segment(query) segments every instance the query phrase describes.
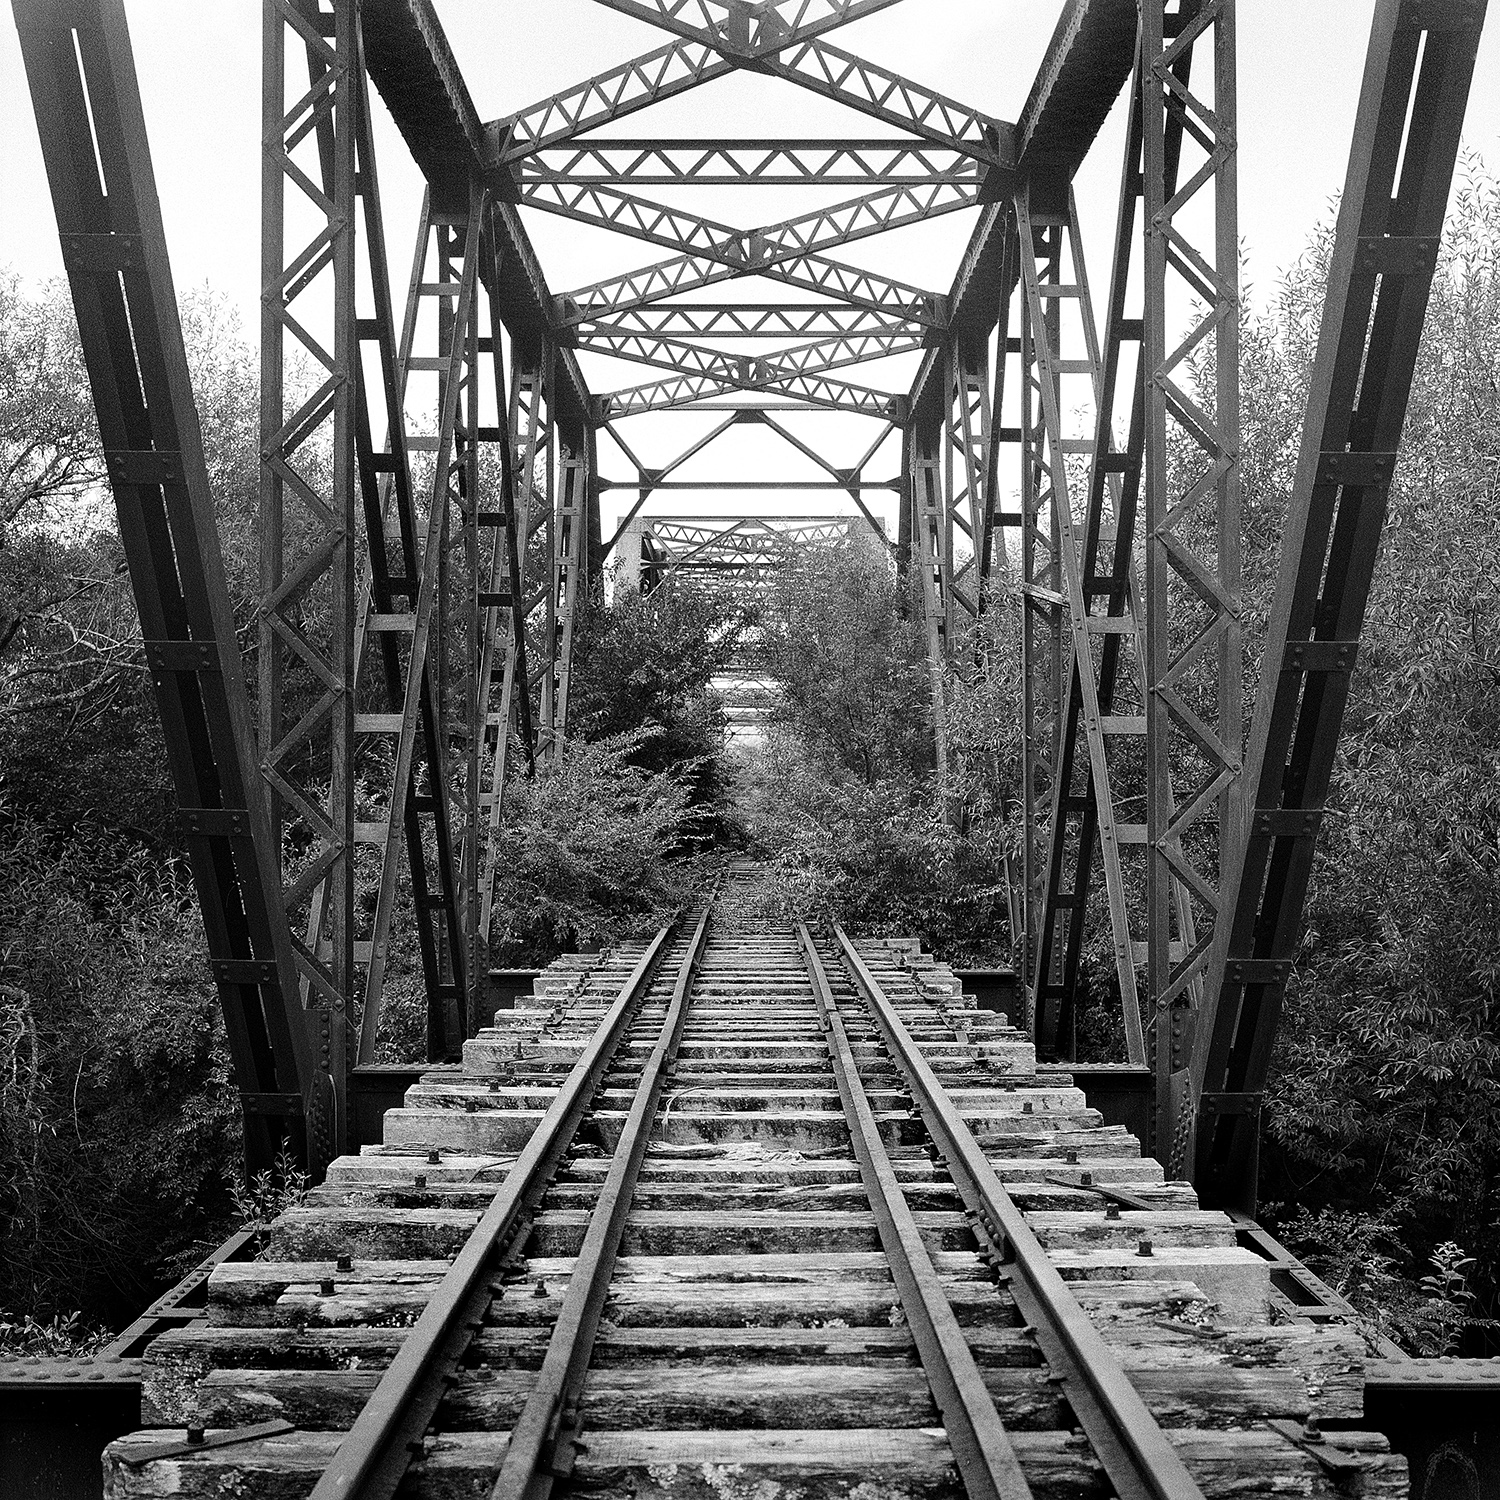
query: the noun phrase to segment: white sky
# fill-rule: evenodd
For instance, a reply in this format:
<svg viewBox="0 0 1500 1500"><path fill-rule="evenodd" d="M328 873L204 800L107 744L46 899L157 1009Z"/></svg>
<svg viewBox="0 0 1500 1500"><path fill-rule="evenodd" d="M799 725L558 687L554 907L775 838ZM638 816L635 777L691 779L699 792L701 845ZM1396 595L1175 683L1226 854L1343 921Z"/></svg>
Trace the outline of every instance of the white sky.
<svg viewBox="0 0 1500 1500"><path fill-rule="evenodd" d="M126 0L178 289L205 283L231 298L253 338L258 308L261 6L253 0ZM1254 295L1264 297L1342 184L1374 0L1243 0L1239 8L1240 222ZM1058 15L1060 0L909 0L835 33L831 40L1000 118L1017 118ZM498 118L668 40L668 34L584 0L436 0L482 118ZM610 134L684 136L883 135L881 125L778 80L738 74L622 121ZM32 280L62 273L58 244L14 29L0 23L0 264ZM667 251L528 211L529 224L554 294L666 257ZM836 251L835 257L946 292L975 217L972 211ZM747 229L855 194L856 189L729 189L701 189L670 201ZM1120 107L1076 182L1091 264L1106 256L1119 173ZM387 126L378 152L395 279L403 285L420 184L395 132ZM683 471L683 478L745 473L747 464L779 478L819 477L809 462L783 449L768 469L763 435L742 428ZM1466 144L1500 167L1500 26L1485 35L1469 111ZM705 416L634 418L623 431L648 463L670 458L707 429ZM837 463L849 463L872 439L876 429L866 419L811 416L798 429ZM587 356L584 370L595 392L652 379L650 370ZM816 495L743 497L734 507L764 512L848 507ZM858 383L905 389L917 359L907 355L873 371L834 372ZM690 494L669 494L651 505L658 512L720 509ZM629 477L627 464L606 443L602 468L612 477ZM798 300L782 288L751 293L745 300ZM868 471L872 479L895 474L894 451ZM733 283L716 289L714 300L735 300ZM1103 264L1095 271L1096 299L1103 298ZM642 195L668 199L667 189L648 188Z"/></svg>

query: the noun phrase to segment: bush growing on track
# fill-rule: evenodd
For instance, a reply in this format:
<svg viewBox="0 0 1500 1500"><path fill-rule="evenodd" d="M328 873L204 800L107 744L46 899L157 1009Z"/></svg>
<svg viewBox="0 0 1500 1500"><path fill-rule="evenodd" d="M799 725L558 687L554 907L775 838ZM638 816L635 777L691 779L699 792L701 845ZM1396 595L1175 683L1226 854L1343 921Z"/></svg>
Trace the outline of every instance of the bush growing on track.
<svg viewBox="0 0 1500 1500"><path fill-rule="evenodd" d="M535 778L514 780L507 789L506 815L500 827L491 944L492 961L510 967L545 963L560 952L595 947L659 927L703 877L703 865L685 851L711 812L693 805L695 761L680 762L661 772L646 771L631 761L650 738L644 730L593 743L571 740L560 759L540 764Z"/></svg>

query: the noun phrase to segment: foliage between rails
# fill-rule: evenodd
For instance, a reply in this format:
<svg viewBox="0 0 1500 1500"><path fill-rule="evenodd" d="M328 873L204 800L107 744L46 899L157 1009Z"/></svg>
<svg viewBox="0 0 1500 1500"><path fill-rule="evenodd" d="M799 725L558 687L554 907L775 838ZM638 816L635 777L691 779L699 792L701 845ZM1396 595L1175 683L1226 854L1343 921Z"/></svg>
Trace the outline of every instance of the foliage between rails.
<svg viewBox="0 0 1500 1500"><path fill-rule="evenodd" d="M930 785L891 779L869 783L859 777L831 772L787 732L775 733L762 755L745 769L741 793L742 814L759 851L771 866L770 891L785 918L819 924L837 922L868 936L920 936L925 945L952 963L989 963L1002 956L1005 937L1003 841L993 824L977 824L965 833L956 830Z"/></svg>
<svg viewBox="0 0 1500 1500"><path fill-rule="evenodd" d="M574 738L605 742L623 734L638 734L628 761L646 772L687 766L693 806L715 814L705 832L722 832L721 814L727 793L722 755L724 714L712 681L733 663L752 621L749 613L719 595L667 586L644 596L633 588L617 587L610 602L596 594L576 616L568 730Z"/></svg>
<svg viewBox="0 0 1500 1500"><path fill-rule="evenodd" d="M693 805L693 762L650 773L632 762L648 736L643 730L594 743L570 740L561 757L542 763L534 779L518 778L508 786L506 815L500 828L490 952L492 961L502 966L539 966L561 953L604 945L660 927L703 877L697 860L669 857L692 839L706 815Z"/></svg>
<svg viewBox="0 0 1500 1500"><path fill-rule="evenodd" d="M776 573L762 618L764 667L780 688L773 720L795 735L831 775L852 775L871 787L894 777L913 779L932 767L930 690L924 643L904 607L904 598L888 559L868 545L848 541L789 553Z"/></svg>
<svg viewBox="0 0 1500 1500"><path fill-rule="evenodd" d="M971 818L953 819L949 793L932 779L930 683L924 645L888 559L869 548L847 542L790 556L773 585L762 620L765 669L781 688L768 743L742 770L740 809L751 840L772 866L771 890L785 915L814 922L839 922L871 935L915 935L951 961L994 961L1006 951L1003 823L976 800Z"/></svg>
<svg viewBox="0 0 1500 1500"><path fill-rule="evenodd" d="M239 1119L191 886L179 867L102 830L76 829L67 838L15 809L0 808L0 1304L42 1320L80 1306L89 1320L132 1315L182 1256L226 1229L231 1208L225 1177L239 1150Z"/></svg>

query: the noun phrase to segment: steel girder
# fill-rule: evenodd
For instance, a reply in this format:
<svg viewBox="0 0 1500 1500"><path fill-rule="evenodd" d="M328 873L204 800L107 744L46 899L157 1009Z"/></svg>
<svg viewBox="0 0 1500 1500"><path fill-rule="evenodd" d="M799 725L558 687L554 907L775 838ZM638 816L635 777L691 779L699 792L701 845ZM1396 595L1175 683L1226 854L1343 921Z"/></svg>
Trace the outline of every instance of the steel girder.
<svg viewBox="0 0 1500 1500"><path fill-rule="evenodd" d="M1146 386L1144 464L1148 807L1147 825L1148 1023L1154 1029L1159 1151L1170 1133L1169 1079L1183 1076L1191 1050L1190 1015L1219 925L1232 839L1229 795L1242 763L1242 655L1240 609L1239 327L1235 0L1153 0L1142 9L1145 271L1143 366ZM1174 307L1187 319L1186 333L1168 335ZM1173 886L1185 897L1180 920L1173 931Z"/></svg>
<svg viewBox="0 0 1500 1500"><path fill-rule="evenodd" d="M1432 4L1383 0L1377 5L1339 219L1299 458L1243 782L1236 799L1232 858L1223 883L1225 918L1218 926L1187 1088L1179 1093L1173 1161L1189 1163L1204 1203L1255 1210L1259 1112L1286 984L1299 941L1303 909L1399 447L1486 8L1484 0Z"/></svg>
<svg viewBox="0 0 1500 1500"><path fill-rule="evenodd" d="M598 0L603 4L678 33L681 39L551 97L492 126L504 164L744 68L782 78L891 125L1006 170L1012 165L1014 128L818 39L825 32L896 2L892 0L856 0L808 20L789 19L773 6L751 12L737 8L720 20L700 10L696 20L685 10L670 11L635 0ZM809 14L807 6L793 5L793 13Z"/></svg>
<svg viewBox="0 0 1500 1500"><path fill-rule="evenodd" d="M650 469L642 464L612 425L606 428L629 460L635 465L638 477L634 484L599 480L603 488L636 488L639 497L620 523L614 535L601 547L600 558L612 553L650 497L686 462L713 444L717 439L736 426L755 424L764 426L810 460L846 492L875 533L884 536L884 529L865 504L861 493L868 483L863 472L896 427L889 422L856 464L847 470L836 468L819 452L780 423L769 409L746 408L735 412L696 441L661 468Z"/></svg>
<svg viewBox="0 0 1500 1500"><path fill-rule="evenodd" d="M651 335L601 332L588 332L578 340L580 349L640 364L710 377L724 388L762 389L803 376L808 376L922 349L921 337L875 334L841 335L779 349L772 354L740 355L681 340Z"/></svg>
<svg viewBox="0 0 1500 1500"><path fill-rule="evenodd" d="M1103 380L1086 268L1072 195L1034 212L1029 188L1017 201L1017 219L1023 278L1023 341L1028 351L1027 379L1036 400L1028 414L1028 512L1033 516L1031 586L1045 588L1045 633L1034 636L1049 682L1060 691L1048 707L1047 765L1039 745L1030 754L1038 813L1045 806L1046 820L1033 834L1039 864L1032 872L1041 921L1032 983L1033 1031L1040 1047L1053 1042L1060 1025L1053 1006L1071 996L1056 983L1053 943L1059 915L1064 912L1075 944L1083 924L1083 891L1059 892L1065 826L1084 801L1073 784L1075 751L1087 758L1086 774L1098 800L1107 893L1128 1061L1145 1063L1120 845L1144 836L1144 827L1115 821L1104 731L1129 732L1135 725L1111 724L1111 703L1101 703L1095 673L1095 640L1134 627L1125 616L1091 614L1085 588L1076 493L1088 479L1084 460L1095 455L1094 412ZM1083 398L1084 430L1076 429L1079 396Z"/></svg>
<svg viewBox="0 0 1500 1500"><path fill-rule="evenodd" d="M383 796L385 819L356 825L357 840L379 849L379 873L368 937L355 948L366 969L358 1053L361 1064L375 1058L402 842L428 1003L428 1060L454 1056L467 1032L470 995L461 891L442 698L449 528L455 515L462 522L474 481L472 435L466 424L466 396L475 377L474 337L484 196L465 209L443 213L424 202L398 356L393 335L373 153L366 129L360 140L359 171L377 312L372 320L360 320L361 340L376 343L385 403L387 446L381 451L372 442L363 365L360 361L357 432L367 540L363 584L355 631L356 750L366 778ZM412 394L412 378L435 376L436 432L409 434L403 409ZM424 507L418 507L413 462L418 454L432 454Z"/></svg>
<svg viewBox="0 0 1500 1500"><path fill-rule="evenodd" d="M326 1069L341 1104L346 1063L343 1034L355 988L355 899L354 650L359 522L356 439L356 158L355 87L357 6L341 0L330 11L311 0L268 0L264 10L261 379L261 569L259 688L261 765L269 794L271 849L282 881L287 915L305 927L306 936L293 932L306 1002L325 1031ZM301 351L315 373L289 391L285 376L287 346ZM302 854L295 874L282 869L288 834L296 836Z"/></svg>
<svg viewBox="0 0 1500 1500"><path fill-rule="evenodd" d="M1091 650L1086 657L1070 651L1059 721L1058 762L1037 920L1035 966L1031 979L1038 1044L1048 1056L1074 1057L1074 1012L1094 856L1103 841L1107 897L1121 995L1129 993L1120 971L1127 961L1134 971L1147 961L1147 910L1131 909L1110 870L1146 853L1145 826L1140 816L1121 821L1118 806L1147 807L1150 765L1142 755L1146 730L1145 627L1135 556L1145 437L1145 387L1143 378L1144 296L1132 253L1144 195L1143 80L1139 62L1132 90L1105 326L1098 345L1093 338L1094 321L1086 280L1079 276L1094 412L1080 540L1081 606ZM1136 347L1128 431L1124 450L1116 450L1113 424L1121 383L1121 363L1130 344ZM1178 957L1197 939L1191 902L1180 880L1170 885ZM1181 119L1168 121L1164 197L1173 195L1181 156ZM1076 209L1070 205L1069 232L1075 259L1081 263ZM1190 79L1190 51L1175 64L1176 81L1184 88ZM1146 889L1143 869L1129 884ZM1171 783L1170 764L1161 773Z"/></svg>
<svg viewBox="0 0 1500 1500"><path fill-rule="evenodd" d="M730 518L689 516L657 516L633 523L625 533L631 542L625 556L627 579L649 592L675 581L689 586L738 593L761 591L770 575L785 565L788 557L809 546L831 545L865 533L864 523L849 518L784 516ZM873 534L884 540L879 526L872 526Z"/></svg>
<svg viewBox="0 0 1500 1500"><path fill-rule="evenodd" d="M287 888L288 910L307 910L303 965L308 987L336 1010L359 1001L359 1061L374 1060L402 848L429 1007L428 1053L447 1057L463 1037L466 992L458 872L454 857L434 641L442 632L437 618L463 352L455 333L472 316L478 235L467 235L465 213L426 216L399 353L395 331L358 17L303 0L266 9L265 311L262 345L263 523L262 737L277 817L290 813L293 836L311 840L314 853ZM438 432L420 445L433 456L425 516L420 516L403 400L415 371L438 376ZM457 228L472 242L458 280L423 281L428 235ZM285 366L288 333L327 371L311 399L287 413ZM325 227L293 254L286 245L288 183L323 212ZM301 44L312 87L285 112L289 38ZM432 353L415 353L412 342L423 295L436 302ZM374 901L357 901L359 846L375 846ZM357 308L356 238L363 244L373 312L362 317ZM286 695L322 689L320 699L288 729ZM360 820L353 805L356 779L369 786L376 816ZM371 396L383 406L385 445L376 445ZM323 776L331 776L328 812L317 806ZM364 576L350 579L362 534ZM327 617L316 623L326 581ZM300 509L287 524L289 496ZM342 1057L331 1071L341 1085Z"/></svg>
<svg viewBox="0 0 1500 1500"><path fill-rule="evenodd" d="M639 139L574 140L518 158L512 168L523 195L534 184L553 183L577 187L602 184L719 186L723 185L792 186L827 185L964 185L976 188L985 181L986 167L970 155L920 138L853 140L829 139L760 139L682 141Z"/></svg>
<svg viewBox="0 0 1500 1500"><path fill-rule="evenodd" d="M105 458L197 895L235 1079L244 1110L247 1165L252 1172L268 1169L288 1137L317 1171L339 1150L339 1122L329 1076L342 1052L341 1020L327 1007L305 1013L258 764L257 749L176 302L132 51L121 0L98 0L61 7L44 0L16 0L14 11Z"/></svg>
<svg viewBox="0 0 1500 1500"><path fill-rule="evenodd" d="M545 183L526 192L525 205L685 252L677 256L571 292L563 297L563 323L595 320L731 279L758 275L916 321L932 321L940 314L936 295L829 260L818 252L976 205L975 190L963 185L894 186L749 232L601 186L574 188Z"/></svg>
<svg viewBox="0 0 1500 1500"><path fill-rule="evenodd" d="M939 784L946 788L949 760L945 681L954 634L954 603L952 553L952 525L943 483L943 451L945 440L942 422L912 420L904 447L903 499L899 554L906 567L928 659L935 761Z"/></svg>
<svg viewBox="0 0 1500 1500"><path fill-rule="evenodd" d="M929 338L922 326L902 316L838 304L792 303L776 304L658 303L579 323L577 337L581 342L596 334L660 337L731 339L812 338Z"/></svg>
<svg viewBox="0 0 1500 1500"><path fill-rule="evenodd" d="M905 399L893 394L826 378L819 375L782 370L771 360L746 361L743 377L730 373L731 361L726 358L723 373L679 376L650 386L635 387L599 397L597 403L601 421L688 406L730 391L742 391L789 395L822 409L844 411L885 420L900 419Z"/></svg>

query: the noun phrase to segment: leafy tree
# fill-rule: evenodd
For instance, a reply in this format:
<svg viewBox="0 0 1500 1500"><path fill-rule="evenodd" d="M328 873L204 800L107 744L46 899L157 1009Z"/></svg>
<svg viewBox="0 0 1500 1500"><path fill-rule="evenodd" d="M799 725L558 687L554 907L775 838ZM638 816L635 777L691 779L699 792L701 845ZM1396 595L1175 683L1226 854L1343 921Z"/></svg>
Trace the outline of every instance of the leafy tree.
<svg viewBox="0 0 1500 1500"><path fill-rule="evenodd" d="M871 787L888 778L911 780L926 774L932 763L930 689L924 642L905 608L905 594L888 559L868 546L847 541L788 554L774 578L763 621L765 667L780 688L775 720L793 732L826 766L853 774Z"/></svg>
<svg viewBox="0 0 1500 1500"><path fill-rule="evenodd" d="M519 966L548 962L560 953L598 946L662 925L703 875L696 863L669 857L688 840L705 815L692 804L691 763L652 773L633 763L647 734L640 731L596 743L572 740L561 757L543 762L534 778L518 778L507 790L507 815L501 823L490 952L497 964Z"/></svg>
<svg viewBox="0 0 1500 1500"><path fill-rule="evenodd" d="M633 734L629 763L653 773L681 767L688 778L694 807L719 812L727 794L723 762L724 715L713 683L737 658L753 615L723 594L665 586L645 595L631 588L617 588L611 601L597 593L577 614L568 725L573 737L605 742ZM716 818L711 831L723 831Z"/></svg>
<svg viewBox="0 0 1500 1500"><path fill-rule="evenodd" d="M1304 939L1286 1003L1271 1083L1264 1193L1315 1213L1351 1215L1378 1230L1390 1263L1416 1280L1445 1243L1461 1245L1472 1301L1467 1320L1494 1313L1500 1261L1500 1040L1495 1031L1500 920L1500 591L1496 571L1500 501L1500 185L1471 157L1453 204L1415 381L1386 529L1314 870ZM1289 274L1246 355L1247 582L1255 620L1263 620L1295 449L1289 411L1303 402L1332 238L1326 226ZM1376 1287L1355 1289L1412 1346L1436 1353L1443 1340ZM1285 1209L1294 1228L1310 1223Z"/></svg>

